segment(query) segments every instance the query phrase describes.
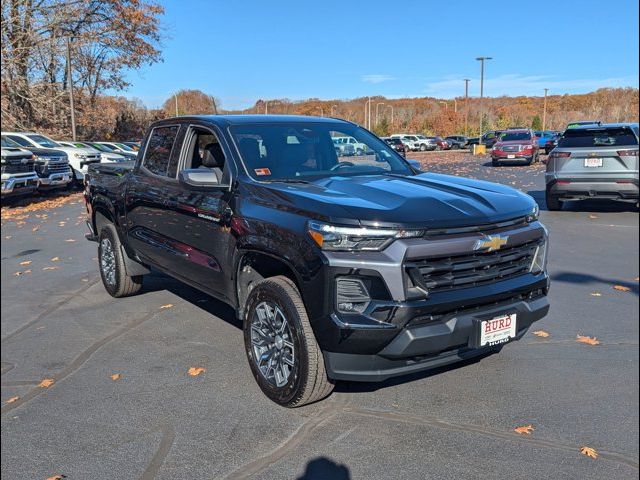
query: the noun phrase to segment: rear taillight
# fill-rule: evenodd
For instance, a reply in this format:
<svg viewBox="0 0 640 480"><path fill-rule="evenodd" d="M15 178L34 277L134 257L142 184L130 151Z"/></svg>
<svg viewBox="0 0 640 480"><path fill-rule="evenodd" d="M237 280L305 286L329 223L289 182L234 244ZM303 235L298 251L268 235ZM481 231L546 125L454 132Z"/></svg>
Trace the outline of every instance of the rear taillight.
<svg viewBox="0 0 640 480"><path fill-rule="evenodd" d="M567 158L571 156L571 153L569 152L552 152L550 156L550 158Z"/></svg>
<svg viewBox="0 0 640 480"><path fill-rule="evenodd" d="M633 156L638 157L639 155L639 150L620 150L622 151L617 151L618 156Z"/></svg>

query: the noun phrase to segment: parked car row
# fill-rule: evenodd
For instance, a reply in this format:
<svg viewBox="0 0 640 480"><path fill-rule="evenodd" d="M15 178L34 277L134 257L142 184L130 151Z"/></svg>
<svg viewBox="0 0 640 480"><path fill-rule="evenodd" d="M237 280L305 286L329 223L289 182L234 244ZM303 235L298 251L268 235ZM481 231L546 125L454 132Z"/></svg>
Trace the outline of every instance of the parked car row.
<svg viewBox="0 0 640 480"><path fill-rule="evenodd" d="M82 184L89 165L95 163L105 163L124 162L135 159L137 155L135 142L131 145L117 142L96 142L56 141L44 135L31 132L9 132L1 131L2 147L2 197L27 194L36 190L47 190L66 187L70 184Z"/></svg>

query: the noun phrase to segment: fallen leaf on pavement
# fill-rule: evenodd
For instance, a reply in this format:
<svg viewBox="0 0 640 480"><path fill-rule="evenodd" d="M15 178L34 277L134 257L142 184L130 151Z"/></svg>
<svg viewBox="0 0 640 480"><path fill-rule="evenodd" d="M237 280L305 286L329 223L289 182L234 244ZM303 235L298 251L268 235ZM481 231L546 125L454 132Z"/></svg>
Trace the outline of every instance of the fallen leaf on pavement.
<svg viewBox="0 0 640 480"><path fill-rule="evenodd" d="M596 297L599 297L603 295L599 292L593 292L589 295Z"/></svg>
<svg viewBox="0 0 640 480"><path fill-rule="evenodd" d="M48 266L41 269L44 271L52 270L56 270L60 268L61 267L55 266Z"/></svg>
<svg viewBox="0 0 640 480"><path fill-rule="evenodd" d="M596 219L599 217L596 215L589 215L589 218L592 219Z"/></svg>
<svg viewBox="0 0 640 480"><path fill-rule="evenodd" d="M32 270L28 269L23 271L18 271L14 273L15 276L19 276L24 274L28 274L32 272Z"/></svg>
<svg viewBox="0 0 640 480"><path fill-rule="evenodd" d="M530 423L529 425L516 427L514 430L516 433L529 435L533 432L534 428Z"/></svg>
<svg viewBox="0 0 640 480"><path fill-rule="evenodd" d="M598 456L598 454L596 450L590 447L584 446L583 445L580 449L580 453L589 457L596 459Z"/></svg>
<svg viewBox="0 0 640 480"><path fill-rule="evenodd" d="M598 341L596 337L591 337L587 336L577 335L576 339L578 342L587 344L592 345L599 345L601 341Z"/></svg>
<svg viewBox="0 0 640 480"><path fill-rule="evenodd" d="M162 309L168 309L173 307L175 305L171 304L165 304L167 305L163 305L159 308Z"/></svg>
<svg viewBox="0 0 640 480"><path fill-rule="evenodd" d="M629 292L631 289L628 287L620 285L616 285L612 288L615 290L625 292Z"/></svg>
<svg viewBox="0 0 640 480"><path fill-rule="evenodd" d="M65 242L72 243L77 241L74 239L66 239Z"/></svg>
<svg viewBox="0 0 640 480"><path fill-rule="evenodd" d="M36 226L32 228L32 232L35 232L39 230L40 226L38 226L40 225Z"/></svg>
<svg viewBox="0 0 640 480"><path fill-rule="evenodd" d="M12 238L12 236L10 235L6 236L5 235L5 239L7 239L7 240Z"/></svg>
<svg viewBox="0 0 640 480"><path fill-rule="evenodd" d="M545 338L550 336L551 335L547 332L543 330L536 330L538 331L534 331L533 334L539 337L541 337Z"/></svg>
<svg viewBox="0 0 640 480"><path fill-rule="evenodd" d="M7 405L8 404L13 403L20 399L20 397L19 396L15 396L6 400Z"/></svg>
<svg viewBox="0 0 640 480"><path fill-rule="evenodd" d="M19 265L24 266L29 265L33 262L31 261L23 261L19 263L21 264Z"/></svg>
<svg viewBox="0 0 640 480"><path fill-rule="evenodd" d="M50 261L55 262L60 260L59 257L55 256L57 257L53 257Z"/></svg>
<svg viewBox="0 0 640 480"><path fill-rule="evenodd" d="M55 383L56 382L52 379L46 379L42 380L38 386L42 388L47 388Z"/></svg>
<svg viewBox="0 0 640 480"><path fill-rule="evenodd" d="M121 374L115 373L117 374L114 374L110 375L110 378L114 381L119 380L121 378Z"/></svg>
<svg viewBox="0 0 640 480"><path fill-rule="evenodd" d="M189 367L188 374L191 376L197 376L204 372L205 370L205 368L201 367L191 367L190 369Z"/></svg>
<svg viewBox="0 0 640 480"><path fill-rule="evenodd" d="M66 478L68 478L64 475L62 475L58 474L47 478L47 480L62 480Z"/></svg>

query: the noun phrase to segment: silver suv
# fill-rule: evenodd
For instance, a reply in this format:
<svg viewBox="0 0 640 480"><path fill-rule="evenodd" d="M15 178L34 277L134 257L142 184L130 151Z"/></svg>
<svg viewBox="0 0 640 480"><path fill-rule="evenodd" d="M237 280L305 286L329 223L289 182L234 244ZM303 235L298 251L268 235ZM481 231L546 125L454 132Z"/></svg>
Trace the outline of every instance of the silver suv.
<svg viewBox="0 0 640 480"><path fill-rule="evenodd" d="M582 125L567 129L558 141L558 145L549 155L545 177L546 185L546 202L549 210L561 210L563 200L579 200L591 198L623 200L638 202L639 192L638 158L639 146L639 127L637 123L602 124L597 123L589 125Z"/></svg>

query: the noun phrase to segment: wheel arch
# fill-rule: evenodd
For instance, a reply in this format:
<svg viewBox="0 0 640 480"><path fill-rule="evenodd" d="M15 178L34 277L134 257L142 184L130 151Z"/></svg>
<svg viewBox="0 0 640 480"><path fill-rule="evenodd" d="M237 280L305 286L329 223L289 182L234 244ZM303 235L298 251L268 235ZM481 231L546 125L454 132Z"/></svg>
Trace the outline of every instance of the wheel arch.
<svg viewBox="0 0 640 480"><path fill-rule="evenodd" d="M244 250L239 254L235 269L236 275L235 288L237 304L236 305L236 312L237 318L243 320L245 312L245 307L246 301L254 285L263 279L281 275L290 279L296 286L302 297L303 292L301 279L290 262L279 256L259 250Z"/></svg>

